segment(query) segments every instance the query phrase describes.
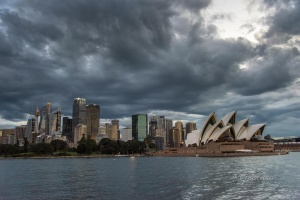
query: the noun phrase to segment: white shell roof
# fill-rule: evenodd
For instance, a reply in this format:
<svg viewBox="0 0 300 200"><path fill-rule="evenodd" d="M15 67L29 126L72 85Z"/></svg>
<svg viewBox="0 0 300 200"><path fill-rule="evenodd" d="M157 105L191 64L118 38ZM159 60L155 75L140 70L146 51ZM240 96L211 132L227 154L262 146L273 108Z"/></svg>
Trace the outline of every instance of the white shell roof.
<svg viewBox="0 0 300 200"><path fill-rule="evenodd" d="M232 111L234 112L231 112L224 116L221 120L223 121L224 125L226 125L227 126L229 122L232 117L235 117L236 111Z"/></svg>
<svg viewBox="0 0 300 200"><path fill-rule="evenodd" d="M214 141L218 140L219 137L225 132L229 129L232 128L232 125L227 125L229 126L226 126L214 132L211 136L208 141L212 140Z"/></svg>
<svg viewBox="0 0 300 200"><path fill-rule="evenodd" d="M233 127L235 131L237 138L239 138L237 137L241 134L241 130L243 126L247 127L248 125L249 119L244 119L234 124Z"/></svg>
<svg viewBox="0 0 300 200"><path fill-rule="evenodd" d="M200 138L200 134L199 130L193 130L192 132L187 135L187 139L185 140L185 144L186 146L191 145L196 143L197 145L198 146L199 146Z"/></svg>
<svg viewBox="0 0 300 200"><path fill-rule="evenodd" d="M257 125L252 125L247 127L240 135L238 139L243 139L250 140L256 132L260 129L262 129L261 131L263 131L264 126L265 128L265 124L255 124Z"/></svg>
<svg viewBox="0 0 300 200"><path fill-rule="evenodd" d="M230 131L234 136L236 140L239 140L244 139L249 140L253 137L256 132L260 130L260 134L261 136L264 129L265 125L266 124L258 124L249 126L249 119L245 119L241 120L234 124L230 124L229 121L235 122L236 112L238 111L233 111L224 116L220 121L217 121L217 119L215 113L213 112L209 115L204 123L201 128L199 133L197 130L193 131L187 135L187 140L185 140L187 146L190 144L195 144L195 142L198 146L200 142L205 144L209 141L214 140L212 141L217 141L219 137L221 137L228 129L232 129ZM234 120L230 120L233 118L234 116Z"/></svg>
<svg viewBox="0 0 300 200"><path fill-rule="evenodd" d="M216 131L221 128L219 126L220 124L223 129L224 125L224 124L222 120L219 121L213 125L213 126L206 131L202 139L201 140L201 144L202 142L207 143L208 140L214 131Z"/></svg>
<svg viewBox="0 0 300 200"><path fill-rule="evenodd" d="M202 126L200 130L200 139L201 139L203 138L205 133L209 128L208 124L213 117L214 121L216 121L216 117L214 112L212 112L207 118L203 125Z"/></svg>

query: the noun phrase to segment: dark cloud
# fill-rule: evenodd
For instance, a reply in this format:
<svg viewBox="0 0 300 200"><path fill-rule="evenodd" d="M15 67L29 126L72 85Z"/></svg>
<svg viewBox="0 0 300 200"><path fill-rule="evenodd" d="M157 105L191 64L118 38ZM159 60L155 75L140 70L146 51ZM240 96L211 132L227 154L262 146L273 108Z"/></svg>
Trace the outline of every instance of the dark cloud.
<svg viewBox="0 0 300 200"><path fill-rule="evenodd" d="M1 95L0 114L2 118L13 121L25 120L25 114L51 101L54 108L61 106L64 114L72 116L72 98L79 97L86 98L88 103L101 104L101 118L124 118L136 113L147 112L151 108L196 114L207 114L218 109L221 115L234 110L239 110L242 116L255 116L252 122L266 121L272 115L291 111L277 109L260 114L260 110L265 109L265 105L259 97L288 88L299 78L299 51L296 43L291 42L291 38L298 33L296 27L279 28L286 20L280 21L278 17L286 7L282 6L267 21L271 27L268 33L262 37L259 44L254 44L243 38L233 39L220 39L217 25L208 23L203 17L200 11L210 6L210 1L164 1L160 0L138 1L95 1L67 0L63 2L57 1L16 1L0 6L0 89ZM298 3L289 11L292 17L293 26L297 26ZM213 17L217 20L229 18L230 14L218 14ZM277 45L287 40L287 34L289 43L284 46ZM274 6L272 2L265 2L265 6ZM240 68L244 63L248 69ZM247 30L253 28L248 23Z"/></svg>
<svg viewBox="0 0 300 200"><path fill-rule="evenodd" d="M199 13L199 10L206 8L211 4L211 0L180 0L182 1L177 1L178 4L192 11L197 13L198 11Z"/></svg>
<svg viewBox="0 0 300 200"><path fill-rule="evenodd" d="M268 18L268 22L270 26L269 30L266 35L267 37L271 37L277 34L283 34L296 35L300 33L300 2L296 0L282 1L271 1L267 0L264 4L266 8L275 7L277 11L276 11L274 15Z"/></svg>

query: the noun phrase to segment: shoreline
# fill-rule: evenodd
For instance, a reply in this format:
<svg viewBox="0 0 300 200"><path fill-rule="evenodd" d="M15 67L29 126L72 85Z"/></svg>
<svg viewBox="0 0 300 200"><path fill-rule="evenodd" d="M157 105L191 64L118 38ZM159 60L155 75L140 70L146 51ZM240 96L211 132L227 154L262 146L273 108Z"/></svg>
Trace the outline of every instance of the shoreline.
<svg viewBox="0 0 300 200"><path fill-rule="evenodd" d="M268 152L248 153L209 153L191 154L187 154L167 153L158 153L150 155L134 155L135 159L137 157L235 157L256 156L273 156L282 155L286 155L289 153L288 152L281 152ZM11 159L49 159L68 158L70 159L75 158L121 158L126 157L130 158L131 156L124 155L120 156L116 155L86 155L66 156L52 156L48 155L50 156L33 156L29 157L25 156L15 157L10 156L6 157L0 157L0 160Z"/></svg>

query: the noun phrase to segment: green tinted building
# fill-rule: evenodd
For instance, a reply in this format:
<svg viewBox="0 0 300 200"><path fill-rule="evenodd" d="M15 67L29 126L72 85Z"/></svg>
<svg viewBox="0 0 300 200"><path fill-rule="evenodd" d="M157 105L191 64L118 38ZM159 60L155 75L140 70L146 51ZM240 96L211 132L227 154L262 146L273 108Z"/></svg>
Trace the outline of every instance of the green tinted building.
<svg viewBox="0 0 300 200"><path fill-rule="evenodd" d="M132 139L140 141L143 141L145 139L148 134L148 125L147 114L135 114L137 115L132 115Z"/></svg>

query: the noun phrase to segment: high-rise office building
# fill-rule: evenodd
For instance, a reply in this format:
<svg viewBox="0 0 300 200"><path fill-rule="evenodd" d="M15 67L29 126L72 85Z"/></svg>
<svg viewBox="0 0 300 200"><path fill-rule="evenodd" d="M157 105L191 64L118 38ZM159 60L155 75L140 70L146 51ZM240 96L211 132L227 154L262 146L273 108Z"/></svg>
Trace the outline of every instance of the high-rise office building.
<svg viewBox="0 0 300 200"><path fill-rule="evenodd" d="M67 137L69 141L70 140L72 139L72 119L68 117L63 117L63 122L62 135Z"/></svg>
<svg viewBox="0 0 300 200"><path fill-rule="evenodd" d="M181 121L177 121L175 124L175 128L178 129L179 133L179 135L180 141L184 141L185 140L184 136L183 127L183 123Z"/></svg>
<svg viewBox="0 0 300 200"><path fill-rule="evenodd" d="M35 131L35 120L36 120L35 116L31 116L33 115L29 116L27 123L25 132L25 136L28 140L29 143L34 143L35 141L35 137L34 139L33 134Z"/></svg>
<svg viewBox="0 0 300 200"><path fill-rule="evenodd" d="M148 123L147 114L135 114L137 115L132 115L132 137L134 140L143 141L147 137L148 133Z"/></svg>
<svg viewBox="0 0 300 200"><path fill-rule="evenodd" d="M50 115L52 111L52 107L51 102L48 102L46 106L42 107L42 108L39 114L40 114L40 115L39 132L42 133L46 133L44 134L49 135L49 127Z"/></svg>
<svg viewBox="0 0 300 200"><path fill-rule="evenodd" d="M166 127L166 121L164 117L165 116L152 116L150 117L149 126L150 126L149 129L149 133L151 136L155 136L155 130L158 129L164 129L165 131Z"/></svg>
<svg viewBox="0 0 300 200"><path fill-rule="evenodd" d="M121 131L122 141L128 142L126 141L131 140L132 140L132 129L130 128L123 128Z"/></svg>
<svg viewBox="0 0 300 200"><path fill-rule="evenodd" d="M175 128L176 129L171 129L169 132L169 142L168 146L171 147L179 148L180 146L180 132L179 130Z"/></svg>
<svg viewBox="0 0 300 200"><path fill-rule="evenodd" d="M120 135L119 124L119 120L114 120L116 119L112 120L111 121L112 126L116 127L112 129L114 130L115 132L116 130L117 138L120 139Z"/></svg>
<svg viewBox="0 0 300 200"><path fill-rule="evenodd" d="M86 100L83 98L75 98L73 104L72 127L72 131L73 131L72 135L72 139L74 139L74 137L75 127L80 124L85 125L86 125Z"/></svg>
<svg viewBox="0 0 300 200"><path fill-rule="evenodd" d="M19 142L20 145L23 144L24 138L25 137L26 125L22 125L20 126L16 126L15 129L15 140L14 142L15 144Z"/></svg>
<svg viewBox="0 0 300 200"><path fill-rule="evenodd" d="M196 123L192 122L187 122L186 125L186 136L189 132L190 134L193 130L197 130L196 125Z"/></svg>
<svg viewBox="0 0 300 200"><path fill-rule="evenodd" d="M115 124L113 125L109 123L105 123L106 133L109 139L114 140L115 140L115 141L119 139L118 134L117 125Z"/></svg>
<svg viewBox="0 0 300 200"><path fill-rule="evenodd" d="M55 134L60 133L61 127L61 112L59 108L58 110L54 112L49 115L49 135L57 135Z"/></svg>
<svg viewBox="0 0 300 200"><path fill-rule="evenodd" d="M87 136L91 136L92 139L96 140L96 137L98 133L100 114L100 106L96 104L90 104L86 106L86 118L87 132Z"/></svg>
<svg viewBox="0 0 300 200"><path fill-rule="evenodd" d="M2 143L5 144L14 144L15 133L15 129L3 129L2 132Z"/></svg>
<svg viewBox="0 0 300 200"><path fill-rule="evenodd" d="M75 126L74 131L74 143L76 143L76 144L80 141L83 136L85 136L86 139L86 135L87 131L86 125L79 124Z"/></svg>
<svg viewBox="0 0 300 200"><path fill-rule="evenodd" d="M169 142L169 134L170 130L173 128L173 121L169 119L166 119L166 143L168 146Z"/></svg>

